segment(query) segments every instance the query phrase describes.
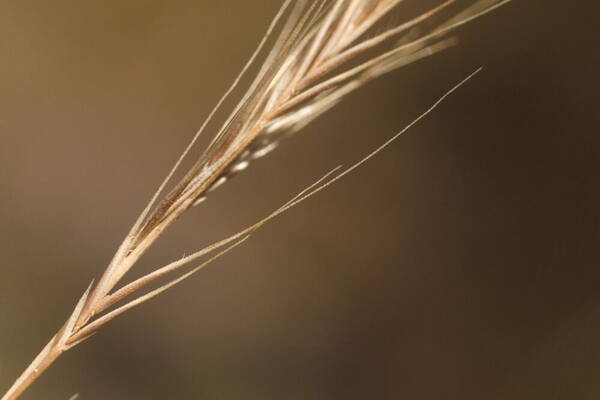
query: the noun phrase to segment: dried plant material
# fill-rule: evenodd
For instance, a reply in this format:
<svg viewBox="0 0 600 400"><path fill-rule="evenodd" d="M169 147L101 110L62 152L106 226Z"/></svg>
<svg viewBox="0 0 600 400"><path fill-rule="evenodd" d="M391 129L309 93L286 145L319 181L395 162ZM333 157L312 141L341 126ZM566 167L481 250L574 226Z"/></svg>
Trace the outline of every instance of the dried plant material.
<svg viewBox="0 0 600 400"><path fill-rule="evenodd" d="M447 36L453 29L504 4L510 0L488 0L474 1L469 8L462 9L430 30L424 29L424 23L452 12L453 0L449 0L399 25L377 32L375 28L402 0L286 0L257 48L232 85L218 103L132 227L98 282L85 291L68 320L3 397L2 400L16 399L48 367L65 351L84 341L111 320L172 287L243 242L257 229L273 218L323 189L363 164L426 115L472 75L449 91L427 111L381 146L354 165L340 172L339 166L263 219L234 235L162 267L132 282L118 287L123 277L167 228L188 209L202 202L207 194L250 165L252 161L271 152L284 137L295 132L332 107L345 96L374 78L449 47L455 43L454 38ZM179 183L159 201L160 196L208 123L254 62L277 29L279 33L248 89L207 148ZM157 280L177 271L181 274L143 295L139 292ZM209 257L195 266L189 265L205 257Z"/></svg>

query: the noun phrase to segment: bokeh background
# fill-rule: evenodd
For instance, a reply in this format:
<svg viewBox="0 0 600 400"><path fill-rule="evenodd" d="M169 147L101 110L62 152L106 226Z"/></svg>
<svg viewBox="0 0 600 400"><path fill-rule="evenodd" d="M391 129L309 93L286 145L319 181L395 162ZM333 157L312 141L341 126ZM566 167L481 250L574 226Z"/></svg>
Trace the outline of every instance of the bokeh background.
<svg viewBox="0 0 600 400"><path fill-rule="evenodd" d="M264 227L251 240L177 288L113 322L83 346L66 353L22 399L66 399L78 392L81 399L486 399L596 399L600 394L600 250L598 99L597 23L592 5L581 2L518 0L460 30L461 45L369 84L218 191L174 226L131 274L131 278L240 229L271 211L332 167L358 159L412 120L441 94L480 65L484 71L388 149L347 178ZM279 4L280 0L210 2L186 0L4 1L0 3L0 389L4 391L60 325L92 278L98 276L150 194L254 48ZM398 20L427 3L411 0L399 9Z"/></svg>

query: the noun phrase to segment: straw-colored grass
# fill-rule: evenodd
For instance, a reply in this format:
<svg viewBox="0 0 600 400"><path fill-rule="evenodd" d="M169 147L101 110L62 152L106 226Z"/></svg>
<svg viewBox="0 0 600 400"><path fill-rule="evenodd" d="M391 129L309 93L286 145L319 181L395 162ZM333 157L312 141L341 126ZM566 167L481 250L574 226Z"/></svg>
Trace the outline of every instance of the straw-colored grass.
<svg viewBox="0 0 600 400"><path fill-rule="evenodd" d="M269 220L331 184L365 162L426 115L449 94L464 82L459 83L412 123L370 154L346 170L336 168L262 220L232 236L162 267L132 282L122 285L121 280L168 227L187 210L203 201L207 194L244 169L254 160L265 155L275 148L282 138L296 131L329 109L349 93L378 76L444 49L456 42L449 34L454 29L504 4L510 0L475 0L467 7L456 7L454 0L448 0L401 24L384 29L376 25L403 0L286 0L272 22L257 49L164 180L127 235L99 280L89 286L62 327L6 393L1 400L16 399L62 354L88 338L109 321L177 284L242 242L254 231ZM163 192L213 115L261 54L268 43L272 48L264 57L257 74L246 92L207 148L179 183L161 198ZM180 272L171 281L144 294L139 292L157 279L174 272ZM197 266L190 264L208 256ZM277 30L277 38L271 38Z"/></svg>

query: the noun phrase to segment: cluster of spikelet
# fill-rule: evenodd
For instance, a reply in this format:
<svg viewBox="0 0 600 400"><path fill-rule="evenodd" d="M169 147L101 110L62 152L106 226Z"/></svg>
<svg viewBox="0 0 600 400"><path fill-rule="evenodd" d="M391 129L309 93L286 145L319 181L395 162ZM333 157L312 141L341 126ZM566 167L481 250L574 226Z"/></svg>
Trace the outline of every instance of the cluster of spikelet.
<svg viewBox="0 0 600 400"><path fill-rule="evenodd" d="M128 284L116 289L124 276L164 231L185 211L202 201L208 193L245 168L255 159L265 155L275 148L282 138L298 130L333 106L347 94L374 78L446 48L455 42L449 33L459 26L500 6L510 0L471 0L465 7L460 1L448 0L401 24L382 29L379 23L404 0L286 0L272 22L258 47L230 88L219 102L131 229L99 281L85 292L69 319L3 397L2 400L14 400L49 366L64 352L89 337L107 322L185 279L211 261L242 241L253 231L270 219L329 184L330 174L302 192L262 221L230 237L154 271ZM215 112L260 55L267 44L272 44L248 89L207 148L179 183L159 201L161 194ZM114 308L117 303L130 297L155 280L217 250L218 254L185 272L168 283ZM340 174L334 180L359 165L362 161Z"/></svg>

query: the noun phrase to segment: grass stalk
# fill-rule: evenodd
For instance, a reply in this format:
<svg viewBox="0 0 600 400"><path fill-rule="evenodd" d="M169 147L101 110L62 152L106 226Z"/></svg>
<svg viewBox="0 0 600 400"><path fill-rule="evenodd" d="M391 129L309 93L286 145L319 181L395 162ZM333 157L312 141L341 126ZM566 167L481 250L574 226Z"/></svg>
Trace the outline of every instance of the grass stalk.
<svg viewBox="0 0 600 400"><path fill-rule="evenodd" d="M272 151L282 140L328 110L349 93L385 73L444 49L456 43L449 35L455 28L504 4L510 0L474 0L471 7L454 10L455 0L448 0L396 26L379 33L375 30L379 21L395 9L403 0L286 0L274 18L254 53L167 175L126 236L99 280L88 287L65 323L0 400L16 400L60 355L88 338L109 322L179 283L243 242L262 225L342 178L378 153L428 114L478 70L450 90L410 124L364 158L344 170L336 168L261 220L231 236L161 267L130 283L121 284L123 277L170 226L188 210L198 204L213 190L247 167L250 163ZM182 179L167 194L163 193L211 119L270 42L274 42L248 89L209 145ZM158 279L179 272L170 281L146 292L141 293ZM438 22L445 14L453 15ZM368 54L367 60L357 59ZM277 30L279 36L271 40Z"/></svg>

